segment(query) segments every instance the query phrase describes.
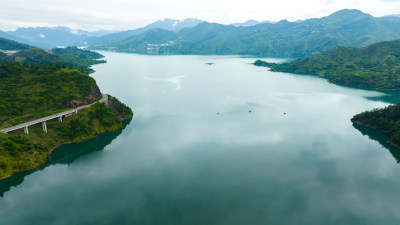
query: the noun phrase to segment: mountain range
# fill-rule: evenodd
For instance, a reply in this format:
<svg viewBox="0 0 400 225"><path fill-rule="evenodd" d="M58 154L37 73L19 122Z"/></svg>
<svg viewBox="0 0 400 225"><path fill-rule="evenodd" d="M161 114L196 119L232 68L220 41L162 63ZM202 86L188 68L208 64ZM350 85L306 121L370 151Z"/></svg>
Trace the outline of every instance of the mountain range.
<svg viewBox="0 0 400 225"><path fill-rule="evenodd" d="M92 32L81 30L75 30L65 27L60 26L58 27L38 27L18 28L17 30L4 32L0 30L0 37L43 48L51 48L63 46L82 46L102 44L125 39L130 36L137 35L153 29L163 29L176 32L187 27L193 27L202 22L201 20L191 18L189 19L181 20L167 19L159 20L144 27L138 29L119 32L120 31L100 30Z"/></svg>
<svg viewBox="0 0 400 225"><path fill-rule="evenodd" d="M197 20L199 19L189 18L191 19L179 20L169 19L159 20L144 27L133 30L130 30L114 33L99 37L95 37L87 39L87 43L92 46L97 45L103 45L109 43L115 42L116 41L120 41L133 36L140 35L148 31L155 29L161 29L173 32L177 32L184 28L191 28L205 21Z"/></svg>
<svg viewBox="0 0 400 225"><path fill-rule="evenodd" d="M102 36L116 31L99 30L99 31L90 32L82 30L75 30L65 27L60 26L58 27L37 27L19 28L14 31L9 31L5 32L9 35L8 39L12 39L26 43L32 45L39 47L48 48L63 46L85 46L86 44L85 40L91 37Z"/></svg>
<svg viewBox="0 0 400 225"><path fill-rule="evenodd" d="M260 22L254 20L228 25L207 22L196 19L177 20L169 19L160 20L139 29L116 32L109 31L89 32L79 30L75 31L64 27L47 28L43 27L29 28L20 28L15 31L0 32L0 37L14 40L34 46L49 48L60 46L87 46L91 49L101 49L150 54L239 54L263 56L300 58L318 55L339 46L354 47L362 47L376 42L400 39L400 18L396 15L381 17L375 17L357 10L344 9L325 17L291 22L284 20L273 23L268 21Z"/></svg>
<svg viewBox="0 0 400 225"><path fill-rule="evenodd" d="M160 29L153 29L140 34L131 36L121 40L108 39L109 43L102 45L106 48L113 47L119 51L158 54L243 54L263 56L286 57L300 58L317 55L339 46L360 47L382 41L392 40L400 38L400 17L383 17L377 18L357 10L349 10L345 9L318 19L291 22L284 20L274 23L263 23L252 26L241 26L225 25L203 22L192 28L185 28L177 32ZM92 48L99 48L99 46L92 46Z"/></svg>

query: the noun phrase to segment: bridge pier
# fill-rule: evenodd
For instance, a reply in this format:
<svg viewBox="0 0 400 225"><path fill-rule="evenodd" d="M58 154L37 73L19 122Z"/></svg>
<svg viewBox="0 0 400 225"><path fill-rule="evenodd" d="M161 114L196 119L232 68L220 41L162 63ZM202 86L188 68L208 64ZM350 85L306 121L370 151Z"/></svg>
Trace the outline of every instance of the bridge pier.
<svg viewBox="0 0 400 225"><path fill-rule="evenodd" d="M103 94L103 98L99 101L94 103L83 106L65 111L61 113L59 113L28 122L23 123L18 125L2 129L0 129L0 133L6 133L23 128L24 128L24 132L25 134L29 134L29 130L28 128L29 126L37 124L42 123L43 131L47 133L47 128L46 121L48 121L57 118L61 123L62 121L62 117L65 116L69 116L74 113L78 113L84 109L85 109L97 103L107 103L108 99L107 95Z"/></svg>
<svg viewBox="0 0 400 225"><path fill-rule="evenodd" d="M43 130L43 131L47 133L47 130L46 121L44 121L42 122Z"/></svg>

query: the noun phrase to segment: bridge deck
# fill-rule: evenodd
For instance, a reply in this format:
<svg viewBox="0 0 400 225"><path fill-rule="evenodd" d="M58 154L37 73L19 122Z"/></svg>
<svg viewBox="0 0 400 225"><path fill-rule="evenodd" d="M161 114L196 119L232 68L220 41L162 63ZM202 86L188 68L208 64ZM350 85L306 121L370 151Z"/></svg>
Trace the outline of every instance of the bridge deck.
<svg viewBox="0 0 400 225"><path fill-rule="evenodd" d="M6 133L19 129L27 127L40 123L67 115L67 114L76 113L81 110L89 107L99 102L101 103L106 101L108 100L108 96L106 94L102 94L102 99L96 102L83 106L78 107L71 110L70 110L55 114L45 117L31 121L27 122L14 126L2 129L1 131L0 129L0 133Z"/></svg>

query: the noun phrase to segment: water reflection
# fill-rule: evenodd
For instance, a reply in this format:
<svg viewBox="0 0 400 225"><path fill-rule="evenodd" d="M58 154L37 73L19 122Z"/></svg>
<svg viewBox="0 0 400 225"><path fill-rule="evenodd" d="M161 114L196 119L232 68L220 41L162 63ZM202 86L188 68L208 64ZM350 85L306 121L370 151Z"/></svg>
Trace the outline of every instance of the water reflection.
<svg viewBox="0 0 400 225"><path fill-rule="evenodd" d="M386 102L393 104L396 104L400 102L400 91L398 90L380 90L378 91L384 93L384 95L369 97L367 97L367 99L375 101L379 101Z"/></svg>
<svg viewBox="0 0 400 225"><path fill-rule="evenodd" d="M381 144L384 148L388 149L397 162L398 164L400 161L400 149L392 145L387 141L389 141L389 137L384 133L378 130L368 127L353 123L353 127L360 131L363 135L367 135L371 140L374 140Z"/></svg>
<svg viewBox="0 0 400 225"><path fill-rule="evenodd" d="M64 145L54 150L47 160L43 165L36 169L22 173L16 174L6 179L0 180L0 198L13 187L15 187L19 185L23 182L25 177L31 174L40 170L44 170L47 166L58 164L65 164L70 165L77 159L84 155L103 150L107 146L122 133L126 126L130 123L132 119L124 120L124 128L122 129L110 132L104 133L95 138L78 143Z"/></svg>

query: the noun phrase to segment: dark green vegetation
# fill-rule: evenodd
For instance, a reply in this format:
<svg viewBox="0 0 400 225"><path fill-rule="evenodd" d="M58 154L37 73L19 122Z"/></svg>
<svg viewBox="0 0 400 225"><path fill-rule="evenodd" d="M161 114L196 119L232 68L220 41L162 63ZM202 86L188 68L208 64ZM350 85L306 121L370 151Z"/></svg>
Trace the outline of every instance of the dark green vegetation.
<svg viewBox="0 0 400 225"><path fill-rule="evenodd" d="M97 53L72 47L53 49L49 51L17 43L13 41L0 39L0 45L6 50L21 50L12 55L0 54L0 129L8 127L60 112L70 108L88 104L100 99L102 95L94 79L86 73L92 71L89 67L96 63L105 62L96 60L104 56ZM80 113L71 115L61 123L56 121L48 121L48 133L41 132L40 125L31 125L29 135L25 134L20 130L5 134L0 134L0 178L19 172L32 169L44 163L51 150L64 143L75 142L91 138L103 132L122 128L122 120L132 117L132 110L113 97L109 97L107 104L96 104Z"/></svg>
<svg viewBox="0 0 400 225"><path fill-rule="evenodd" d="M62 64L70 66L79 69L85 72L94 72L90 67L89 69L90 66L96 64L104 63L107 61L103 60L99 60L99 59L104 57L104 56L96 52L91 51L87 50L83 50L76 47L69 47L65 48L58 48L52 49L52 53L58 57L60 57L59 58L61 62L56 64L64 63Z"/></svg>
<svg viewBox="0 0 400 225"><path fill-rule="evenodd" d="M61 66L45 65L25 65L17 63L0 63L0 127L3 128L52 114L59 110L63 110L92 102L101 98L101 94L96 84L94 79L84 72L71 68L66 68Z"/></svg>
<svg viewBox="0 0 400 225"><path fill-rule="evenodd" d="M63 122L59 122L55 120L47 122L48 133L43 132L40 124L31 126L29 134L24 134L22 130L13 132L6 134L0 134L0 179L19 172L33 169L44 163L51 152L54 148L64 143L77 142L94 137L104 132L119 129L123 127L122 120L128 118L132 117L133 114L130 108L119 102L116 98L110 97L110 108L104 104L100 103L86 109L80 113L74 114L69 117L65 118Z"/></svg>
<svg viewBox="0 0 400 225"><path fill-rule="evenodd" d="M103 48L116 47L118 51L158 54L246 54L264 56L287 57L300 58L318 55L339 46L362 47L376 42L392 40L400 38L400 19L395 17L387 17L377 18L357 10L341 10L329 16L318 19L313 19L297 22L291 22L284 20L277 23L264 23L248 27L239 27L203 22L192 28L186 28L176 32L159 29L152 30L137 34L132 34L124 39L115 38L119 33L110 35L103 46L93 46L93 48Z"/></svg>
<svg viewBox="0 0 400 225"><path fill-rule="evenodd" d="M381 109L375 109L371 111L368 111L355 115L352 119L353 122L380 130L386 133L390 136L390 143L400 147L400 104L396 105L390 105L385 108Z"/></svg>
<svg viewBox="0 0 400 225"><path fill-rule="evenodd" d="M315 74L328 79L332 82L345 85L351 85L359 87L378 89L400 89L400 40L377 43L363 48L352 48L340 47L318 56L310 58L297 60L293 62L279 64L269 63L259 60L255 61L255 65L260 66L272 67L270 70L303 74Z"/></svg>
<svg viewBox="0 0 400 225"><path fill-rule="evenodd" d="M13 62L24 63L32 65L61 65L75 68L83 71L88 73L94 71L89 67L92 65L106 62L103 60L97 60L103 57L101 54L87 50L83 50L76 47L58 48L46 51L42 49L38 48L30 48L30 46L24 45L17 42L5 39L0 39L0 46L4 46L4 48L0 48L4 50L20 50L16 54L8 56L0 53L0 62Z"/></svg>
<svg viewBox="0 0 400 225"><path fill-rule="evenodd" d="M24 50L32 48L31 46L24 44L20 43L16 41L11 40L3 38L0 37L0 49L7 50Z"/></svg>

